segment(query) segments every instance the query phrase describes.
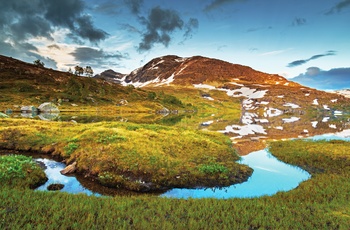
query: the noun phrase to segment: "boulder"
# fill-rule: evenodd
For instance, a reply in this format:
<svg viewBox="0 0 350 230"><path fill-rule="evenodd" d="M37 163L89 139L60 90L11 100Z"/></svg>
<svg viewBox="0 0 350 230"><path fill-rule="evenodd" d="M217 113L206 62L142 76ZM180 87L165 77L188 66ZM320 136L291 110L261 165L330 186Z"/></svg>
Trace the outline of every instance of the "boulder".
<svg viewBox="0 0 350 230"><path fill-rule="evenodd" d="M64 175L73 173L77 170L76 169L77 162L76 162L72 163L73 164L66 166L68 167L64 167L66 168L62 170L59 172Z"/></svg>
<svg viewBox="0 0 350 230"><path fill-rule="evenodd" d="M41 104L38 108L39 111L45 113L59 113L59 110L57 106L53 103L49 102L44 102L46 103Z"/></svg>
<svg viewBox="0 0 350 230"><path fill-rule="evenodd" d="M52 191L62 190L64 187L64 185L62 184L50 184L47 188L47 190Z"/></svg>
<svg viewBox="0 0 350 230"><path fill-rule="evenodd" d="M21 108L21 112L24 113L37 113L38 111L38 109L34 106L22 106Z"/></svg>

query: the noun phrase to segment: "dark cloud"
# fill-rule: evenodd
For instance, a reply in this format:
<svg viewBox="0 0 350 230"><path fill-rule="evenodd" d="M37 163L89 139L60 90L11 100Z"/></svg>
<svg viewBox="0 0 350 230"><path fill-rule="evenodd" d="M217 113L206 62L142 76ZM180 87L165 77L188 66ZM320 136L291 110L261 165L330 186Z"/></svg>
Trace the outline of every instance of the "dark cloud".
<svg viewBox="0 0 350 230"><path fill-rule="evenodd" d="M312 60L318 59L322 57L329 56L331 56L336 55L336 51L330 50L323 54L318 54L311 57L307 59L301 60L297 60L292 62L287 65L287 67L294 67L302 65Z"/></svg>
<svg viewBox="0 0 350 230"><path fill-rule="evenodd" d="M344 8L350 7L350 0L342 0L328 11L327 10L326 15L333 14L333 13L337 13L341 12Z"/></svg>
<svg viewBox="0 0 350 230"><path fill-rule="evenodd" d="M51 33L58 28L65 28L70 30L72 34L82 39L92 42L98 42L107 38L108 34L100 29L95 28L90 17L85 14L86 7L82 0L62 0L58 1L36 0L29 1L25 0L18 0L14 1L0 1L0 32L13 40L22 41L32 37L45 37L51 39Z"/></svg>
<svg viewBox="0 0 350 230"><path fill-rule="evenodd" d="M60 50L60 48L57 44L53 44L48 46L47 47L51 49L56 49Z"/></svg>
<svg viewBox="0 0 350 230"><path fill-rule="evenodd" d="M305 25L307 21L306 20L305 18L295 18L292 23L293 26L300 26Z"/></svg>
<svg viewBox="0 0 350 230"><path fill-rule="evenodd" d="M177 30L182 30L184 26L184 22L176 11L168 9L163 9L159 7L154 7L151 11L147 18L140 18L141 22L146 26L146 32L142 34L142 41L139 45L138 49L140 52L150 50L154 44L158 43L163 44L166 48L171 40L170 34ZM191 25L188 26L191 27Z"/></svg>
<svg viewBox="0 0 350 230"><path fill-rule="evenodd" d="M140 10L143 4L143 0L124 0L127 6L133 14L139 15L140 14Z"/></svg>
<svg viewBox="0 0 350 230"><path fill-rule="evenodd" d="M350 88L350 67L346 68L337 68L326 71L321 69L317 67L309 67L305 73L289 80L297 82L303 85L323 90L336 90Z"/></svg>
<svg viewBox="0 0 350 230"><path fill-rule="evenodd" d="M80 37L84 39L88 39L91 42L98 42L98 41L106 39L108 35L105 31L98 29L94 27L90 16L86 15L84 15L76 19L77 25L78 23L78 29L77 27L76 32L79 36Z"/></svg>
<svg viewBox="0 0 350 230"><path fill-rule="evenodd" d="M190 18L186 25L185 26L185 31L184 36L185 40L190 39L188 38L192 38L193 31L194 29L198 29L199 25L199 23L198 19L194 18Z"/></svg>
<svg viewBox="0 0 350 230"><path fill-rule="evenodd" d="M88 47L78 47L80 48L76 48L74 52L70 53L74 57L77 62L82 63L85 65L97 66L99 67L102 65L106 64L106 59L111 59L120 60L129 58L129 54L123 54L119 52L113 53L108 53L101 49L96 49Z"/></svg>
<svg viewBox="0 0 350 230"><path fill-rule="evenodd" d="M217 8L222 6L222 5L230 3L233 3L245 1L247 0L213 0L211 3L204 8L204 11L207 12L211 11Z"/></svg>

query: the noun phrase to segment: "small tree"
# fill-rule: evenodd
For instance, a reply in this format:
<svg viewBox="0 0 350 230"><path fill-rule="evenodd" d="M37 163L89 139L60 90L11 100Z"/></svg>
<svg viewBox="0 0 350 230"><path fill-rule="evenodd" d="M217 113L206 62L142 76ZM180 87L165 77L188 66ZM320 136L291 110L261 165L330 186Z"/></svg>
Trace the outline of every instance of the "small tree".
<svg viewBox="0 0 350 230"><path fill-rule="evenodd" d="M86 76L91 77L92 77L94 72L93 71L91 67L92 66L86 66L86 68L84 69Z"/></svg>
<svg viewBox="0 0 350 230"><path fill-rule="evenodd" d="M43 68L45 64L39 59L38 59L33 62L36 66Z"/></svg>
<svg viewBox="0 0 350 230"><path fill-rule="evenodd" d="M84 69L83 68L79 66L75 66L75 75L78 75L79 76L83 74L84 73Z"/></svg>

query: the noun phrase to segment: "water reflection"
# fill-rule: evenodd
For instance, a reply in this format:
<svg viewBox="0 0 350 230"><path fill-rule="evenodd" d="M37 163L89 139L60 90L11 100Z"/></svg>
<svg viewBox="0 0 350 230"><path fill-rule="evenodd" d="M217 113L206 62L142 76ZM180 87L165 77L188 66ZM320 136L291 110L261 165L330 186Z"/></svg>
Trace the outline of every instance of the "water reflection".
<svg viewBox="0 0 350 230"><path fill-rule="evenodd" d="M222 199L229 198L243 198L258 197L266 195L273 195L280 191L288 191L297 187L301 182L310 178L310 174L298 167L292 166L280 161L269 153L267 150L262 150L253 152L246 156L243 156L239 163L245 164L254 169L252 176L246 182L218 189L173 189L163 194L162 197L181 198L218 198Z"/></svg>
<svg viewBox="0 0 350 230"><path fill-rule="evenodd" d="M44 184L36 189L37 190L44 191L48 191L47 188L50 184L63 184L64 186L62 190L59 191L61 191L70 193L74 194L83 193L88 195L101 196L101 194L93 192L82 186L79 181L75 177L71 176L66 176L61 174L60 171L65 168L65 164L63 163L57 162L53 160L41 158L39 158L35 161L43 163L46 167L45 171L47 178L48 176L48 181Z"/></svg>

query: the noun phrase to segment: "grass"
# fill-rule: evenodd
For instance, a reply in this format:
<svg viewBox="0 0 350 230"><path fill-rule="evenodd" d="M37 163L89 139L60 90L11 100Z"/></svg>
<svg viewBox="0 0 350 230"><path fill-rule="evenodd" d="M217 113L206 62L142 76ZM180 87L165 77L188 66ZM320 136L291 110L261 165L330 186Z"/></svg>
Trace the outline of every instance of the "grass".
<svg viewBox="0 0 350 230"><path fill-rule="evenodd" d="M173 199L144 196L133 197L111 197L101 198L55 192L51 193L26 190L21 191L5 187L0 188L0 229L131 229L288 229L348 229L350 222L350 196L349 163L350 153L344 150L349 149L349 142L329 142L288 141L271 143L270 149L274 155L288 163L296 164L306 169L311 169L312 178L302 183L295 190L278 193L274 196L248 199L229 199L225 200L211 199Z"/></svg>
<svg viewBox="0 0 350 230"><path fill-rule="evenodd" d="M45 182L47 179L45 174L38 164L33 161L31 157L27 157L22 155L5 155L0 157L0 180L3 186L13 187L20 188L34 188L39 185Z"/></svg>
<svg viewBox="0 0 350 230"><path fill-rule="evenodd" d="M252 170L246 166L234 162L239 159L229 139L220 133L190 130L179 127L150 124L141 124L114 122L105 122L86 124L77 124L65 122L51 122L23 119L2 119L0 123L0 148L25 151L34 151L43 152L59 156L69 163L77 162L77 169L79 173L98 181L102 184L111 187L124 188L135 191L162 190L175 187L223 186L244 181L251 174Z"/></svg>

